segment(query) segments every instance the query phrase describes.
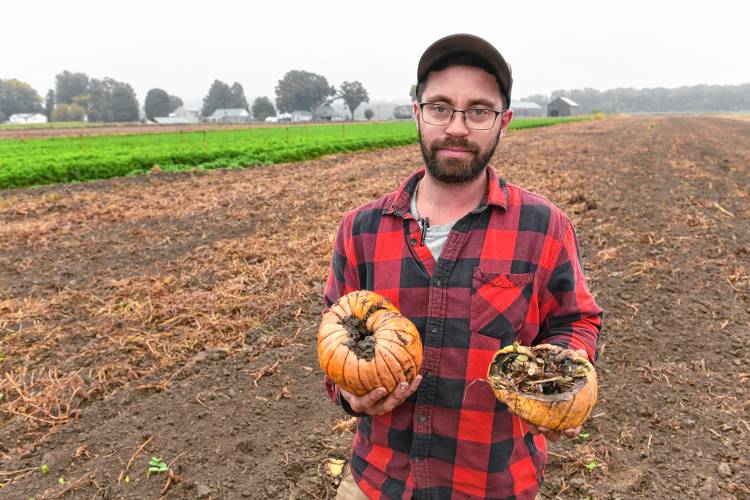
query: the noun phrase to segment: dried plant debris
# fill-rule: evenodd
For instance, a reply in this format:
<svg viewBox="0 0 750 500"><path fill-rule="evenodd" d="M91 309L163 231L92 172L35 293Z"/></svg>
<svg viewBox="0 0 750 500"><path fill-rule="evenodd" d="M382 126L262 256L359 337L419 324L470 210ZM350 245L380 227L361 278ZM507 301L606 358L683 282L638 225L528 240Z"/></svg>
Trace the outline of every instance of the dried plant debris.
<svg viewBox="0 0 750 500"><path fill-rule="evenodd" d="M512 352L499 356L491 366L490 371L490 382L497 388L525 393L550 395L563 393L571 390L577 381L584 381L587 375L588 365L583 359L570 358L562 353L563 350L534 350L520 347L518 343L514 343Z"/></svg>

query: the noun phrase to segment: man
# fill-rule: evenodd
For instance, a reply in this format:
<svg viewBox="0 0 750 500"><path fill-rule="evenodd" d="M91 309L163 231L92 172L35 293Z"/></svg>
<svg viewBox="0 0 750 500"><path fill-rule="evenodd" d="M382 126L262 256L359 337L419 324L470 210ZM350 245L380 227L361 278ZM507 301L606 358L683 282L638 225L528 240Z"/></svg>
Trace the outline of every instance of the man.
<svg viewBox="0 0 750 500"><path fill-rule="evenodd" d="M341 390L326 378L328 393L348 413L359 416L350 469L338 492L338 498L536 498L547 458L545 437L557 441L561 433L535 427L509 412L482 381L495 351L516 341L525 345L550 343L581 351L595 360L602 313L586 286L575 232L568 218L547 200L501 180L488 164L513 115L510 105L512 82L511 69L493 45L473 35L452 35L436 41L423 53L418 66L417 101L413 108L426 168L410 175L395 192L347 213L339 227L324 299L328 307L344 294L357 289L369 289L387 297L419 328L425 352L421 375L387 395L382 388L360 397ZM580 429L568 429L564 433L574 437Z"/></svg>

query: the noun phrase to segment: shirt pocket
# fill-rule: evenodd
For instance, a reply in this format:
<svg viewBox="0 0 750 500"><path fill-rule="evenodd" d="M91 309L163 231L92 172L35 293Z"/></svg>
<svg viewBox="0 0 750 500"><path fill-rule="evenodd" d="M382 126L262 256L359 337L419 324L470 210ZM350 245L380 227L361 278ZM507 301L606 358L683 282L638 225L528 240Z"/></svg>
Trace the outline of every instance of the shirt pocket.
<svg viewBox="0 0 750 500"><path fill-rule="evenodd" d="M518 274L485 272L478 267L473 270L470 325L471 331L502 340L502 345L508 345L514 341L516 332L521 328L527 316L533 284L533 277L531 273Z"/></svg>

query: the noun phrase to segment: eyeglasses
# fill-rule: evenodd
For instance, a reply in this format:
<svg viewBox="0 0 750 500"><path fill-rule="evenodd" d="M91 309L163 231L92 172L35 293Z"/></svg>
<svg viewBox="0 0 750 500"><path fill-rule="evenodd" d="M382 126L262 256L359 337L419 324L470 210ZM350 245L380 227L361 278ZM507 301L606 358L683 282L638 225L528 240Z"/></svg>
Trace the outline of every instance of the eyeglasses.
<svg viewBox="0 0 750 500"><path fill-rule="evenodd" d="M446 126L452 123L455 113L459 113L463 114L465 124L469 129L478 130L487 130L492 128L496 122L497 116L507 111L507 109L471 108L463 110L459 110L443 104L426 102L424 103L419 103L422 119L429 124L439 126Z"/></svg>

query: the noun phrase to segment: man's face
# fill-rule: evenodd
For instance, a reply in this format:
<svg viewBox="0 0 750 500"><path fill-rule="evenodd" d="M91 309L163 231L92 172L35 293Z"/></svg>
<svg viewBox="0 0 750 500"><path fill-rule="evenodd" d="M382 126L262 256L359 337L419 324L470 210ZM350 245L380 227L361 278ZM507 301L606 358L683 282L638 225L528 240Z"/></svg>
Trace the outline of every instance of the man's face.
<svg viewBox="0 0 750 500"><path fill-rule="evenodd" d="M419 106L415 102L414 110L422 152L428 171L433 178L444 183L461 183L475 179L482 173L492 156L501 136L505 133L512 117L511 109L498 117L492 128L485 130L475 130L467 127L462 113L455 113L451 124L440 126L428 124L422 118ZM441 103L456 109L466 109L476 107L489 108L498 110L503 108L503 102L497 82L494 76L479 68L467 66L451 66L442 70L430 73L422 95L421 102Z"/></svg>

